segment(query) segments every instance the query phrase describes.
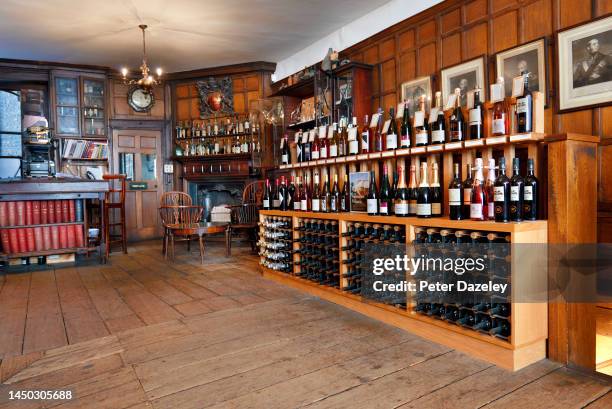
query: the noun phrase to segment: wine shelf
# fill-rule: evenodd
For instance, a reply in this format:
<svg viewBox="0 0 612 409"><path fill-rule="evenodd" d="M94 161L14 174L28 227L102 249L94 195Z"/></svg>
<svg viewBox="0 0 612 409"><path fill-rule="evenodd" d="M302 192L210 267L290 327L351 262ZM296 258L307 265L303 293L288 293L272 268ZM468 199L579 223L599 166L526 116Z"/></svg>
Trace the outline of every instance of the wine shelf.
<svg viewBox="0 0 612 409"><path fill-rule="evenodd" d="M488 221L452 220L445 218L424 219L415 217L371 216L361 213L325 213L294 211L261 210L260 220L273 216L292 218L293 238L300 239L300 223L307 219L338 223L339 234L337 238L339 271L339 288L301 277L299 264L295 263L290 273L280 272L261 266L263 276L344 306L371 317L404 329L431 340L451 347L510 370L517 370L546 357L547 319L547 303L511 303L507 319L511 329L510 336L505 339L458 325L450 321L432 317L415 311L416 302L412 295L408 295L405 303L384 304L344 290L352 284L346 279L347 265L342 262L356 255L344 249L352 238L347 234L351 224L364 223L399 227L402 246L413 241L419 228L440 228L499 233L509 236L511 243L547 243L547 221L543 220L528 222L497 223ZM517 271L511 270L511 287L513 292L533 282L546 283L547 271ZM300 241L294 241L293 250L300 250ZM300 261L300 255L294 254L293 261ZM518 255L511 254L511 266Z"/></svg>

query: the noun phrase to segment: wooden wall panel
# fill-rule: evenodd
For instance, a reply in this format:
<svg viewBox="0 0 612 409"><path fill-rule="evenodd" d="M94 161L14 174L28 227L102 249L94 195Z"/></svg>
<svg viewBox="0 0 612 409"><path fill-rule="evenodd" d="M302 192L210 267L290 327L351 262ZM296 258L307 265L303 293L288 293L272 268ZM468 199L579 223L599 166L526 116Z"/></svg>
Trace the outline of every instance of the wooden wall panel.
<svg viewBox="0 0 612 409"><path fill-rule="evenodd" d="M396 68L395 59L390 59L382 64L382 79L381 88L383 92L387 92L394 91L396 86Z"/></svg>
<svg viewBox="0 0 612 409"><path fill-rule="evenodd" d="M467 24L486 18L488 14L488 4L487 0L475 0L468 3L464 6L464 23Z"/></svg>
<svg viewBox="0 0 612 409"><path fill-rule="evenodd" d="M404 82L412 79L416 77L416 51L408 51L401 55L399 61L399 76L398 85L400 85Z"/></svg>
<svg viewBox="0 0 612 409"><path fill-rule="evenodd" d="M492 25L493 28L492 33L493 42L491 48L493 53L512 47L519 43L518 38L518 11L512 10L493 18ZM503 27L503 30L498 28Z"/></svg>
<svg viewBox="0 0 612 409"><path fill-rule="evenodd" d="M608 13L612 13L612 1L608 0L595 0L595 12L596 16L601 16Z"/></svg>
<svg viewBox="0 0 612 409"><path fill-rule="evenodd" d="M399 34L398 39L398 47L400 52L410 49L414 48L415 46L415 31L412 29L403 32Z"/></svg>
<svg viewBox="0 0 612 409"><path fill-rule="evenodd" d="M426 45L419 48L418 58L417 65L418 68L417 73L418 76L430 75L436 71L437 67L437 58L436 43L431 43Z"/></svg>
<svg viewBox="0 0 612 409"><path fill-rule="evenodd" d="M441 53L442 57L442 67L446 67L457 64L461 62L461 54L462 50L461 43L461 34L462 33L458 32L442 39Z"/></svg>
<svg viewBox="0 0 612 409"><path fill-rule="evenodd" d="M513 7L517 5L517 0L492 0L491 3L491 12L494 13L498 12L507 8L509 8Z"/></svg>
<svg viewBox="0 0 612 409"><path fill-rule="evenodd" d="M488 48L488 23L481 23L476 25L464 32L464 40L463 59L468 60L483 54L487 54Z"/></svg>
<svg viewBox="0 0 612 409"><path fill-rule="evenodd" d="M522 37L519 41L521 42L527 42L538 38L544 36L552 34L552 0L540 0L529 4L522 8L522 30L520 33Z"/></svg>
<svg viewBox="0 0 612 409"><path fill-rule="evenodd" d="M127 101L127 96L130 86L123 84L123 82L119 80L111 80L110 93L112 106L111 109L111 119L134 119L141 120L145 119L156 120L160 120L164 119L164 105L165 101L164 96L164 87L155 87L153 91L155 99L155 103L152 109L148 112L136 112L130 107Z"/></svg>
<svg viewBox="0 0 612 409"><path fill-rule="evenodd" d="M435 40L437 34L436 25L436 20L431 20L421 25L418 28L418 38L419 44L423 44Z"/></svg>
<svg viewBox="0 0 612 409"><path fill-rule="evenodd" d="M591 19L591 6L590 2L579 1L575 0L558 0L559 4L559 28L564 28L585 22Z"/></svg>
<svg viewBox="0 0 612 409"><path fill-rule="evenodd" d="M441 27L440 27L442 35L459 28L461 25L461 8L457 8L447 13L442 15L440 22Z"/></svg>
<svg viewBox="0 0 612 409"><path fill-rule="evenodd" d="M593 129L592 110L584 110L582 111L577 111L558 115L558 133L572 132L590 135L593 133Z"/></svg>
<svg viewBox="0 0 612 409"><path fill-rule="evenodd" d="M392 37L381 43L379 51L381 61L384 61L395 57L395 39L396 38Z"/></svg>

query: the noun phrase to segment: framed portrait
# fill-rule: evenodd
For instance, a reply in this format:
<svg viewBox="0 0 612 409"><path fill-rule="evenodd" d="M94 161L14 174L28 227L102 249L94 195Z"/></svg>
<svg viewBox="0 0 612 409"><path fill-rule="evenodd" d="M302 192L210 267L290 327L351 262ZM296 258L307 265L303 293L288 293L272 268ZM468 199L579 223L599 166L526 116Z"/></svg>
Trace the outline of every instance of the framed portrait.
<svg viewBox="0 0 612 409"><path fill-rule="evenodd" d="M539 91L547 98L548 93L547 86L546 42L544 37L543 38L502 51L496 54L496 72L497 78L502 77L504 80L505 96L510 96L512 93L512 84L513 78L520 76L522 71L529 72L529 88L533 91Z"/></svg>
<svg viewBox="0 0 612 409"><path fill-rule="evenodd" d="M591 107L609 105L612 100L612 15L608 15L585 24L562 30L557 32L558 102L559 112Z"/></svg>
<svg viewBox="0 0 612 409"><path fill-rule="evenodd" d="M350 196L351 200L350 205L350 211L361 212L367 212L367 198L370 181L370 172L350 172L349 176Z"/></svg>
<svg viewBox="0 0 612 409"><path fill-rule="evenodd" d="M402 101L408 101L409 105L409 112L411 116L418 110L419 98L424 94L426 98L426 111L430 111L431 99L432 95L431 88L431 77L427 76L425 77L420 77L410 81L404 82L401 86L401 93Z"/></svg>
<svg viewBox="0 0 612 409"><path fill-rule="evenodd" d="M485 63L485 57L484 55L472 60L449 67L445 68L441 70L441 81L442 103L445 104L449 95L453 93L456 88L461 88L461 106L467 106L468 93L478 87L482 88L481 99L487 100L488 85L486 80Z"/></svg>

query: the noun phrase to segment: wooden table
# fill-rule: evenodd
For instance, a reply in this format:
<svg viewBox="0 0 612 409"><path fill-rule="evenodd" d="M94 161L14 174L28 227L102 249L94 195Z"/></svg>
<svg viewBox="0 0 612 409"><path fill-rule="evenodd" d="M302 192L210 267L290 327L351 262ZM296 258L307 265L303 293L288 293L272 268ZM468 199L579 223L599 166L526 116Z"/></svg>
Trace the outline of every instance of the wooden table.
<svg viewBox="0 0 612 409"><path fill-rule="evenodd" d="M230 234L229 223L219 222L201 222L199 223L186 223L172 224L166 225L169 231L170 239L171 259L174 260L174 236L193 236L197 235L199 238L199 245L201 261L202 265L204 262L204 251L203 236L213 234L225 232L226 248L226 256L229 256L229 250Z"/></svg>

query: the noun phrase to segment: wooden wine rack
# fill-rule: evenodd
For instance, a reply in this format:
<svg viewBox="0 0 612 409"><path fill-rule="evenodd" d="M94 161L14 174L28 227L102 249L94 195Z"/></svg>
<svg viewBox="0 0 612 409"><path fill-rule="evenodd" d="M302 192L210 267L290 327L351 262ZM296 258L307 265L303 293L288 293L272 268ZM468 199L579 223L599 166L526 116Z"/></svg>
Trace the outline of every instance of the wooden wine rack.
<svg viewBox="0 0 612 409"><path fill-rule="evenodd" d="M295 275L282 273L261 267L263 276L273 280L299 289L319 297L346 307L389 324L409 331L423 337L474 356L509 370L517 370L546 357L547 321L547 303L512 303L510 320L511 335L508 341L474 331L437 319L413 312L414 300L409 298L405 309L364 299L358 295L351 294L340 289L318 284ZM338 245L340 249L347 244L347 238L341 235L347 231L347 222L362 222L405 226L406 236L406 243L411 243L415 236L415 227L431 227L508 233L512 243L547 243L547 221L543 220L525 222L497 223L488 221L452 220L445 218L424 219L412 217L403 218L391 216L371 216L360 213L320 213L293 211L262 210L260 214L260 221L267 216L279 216L292 217L294 228L299 225L299 221L304 218L337 220L340 232ZM512 252L511 277L512 299L516 299L515 294L528 286L547 287L547 270L540 268L527 271L515 271L515 259L521 255ZM346 259L346 251L340 251L340 280L341 284L348 267L341 262Z"/></svg>

